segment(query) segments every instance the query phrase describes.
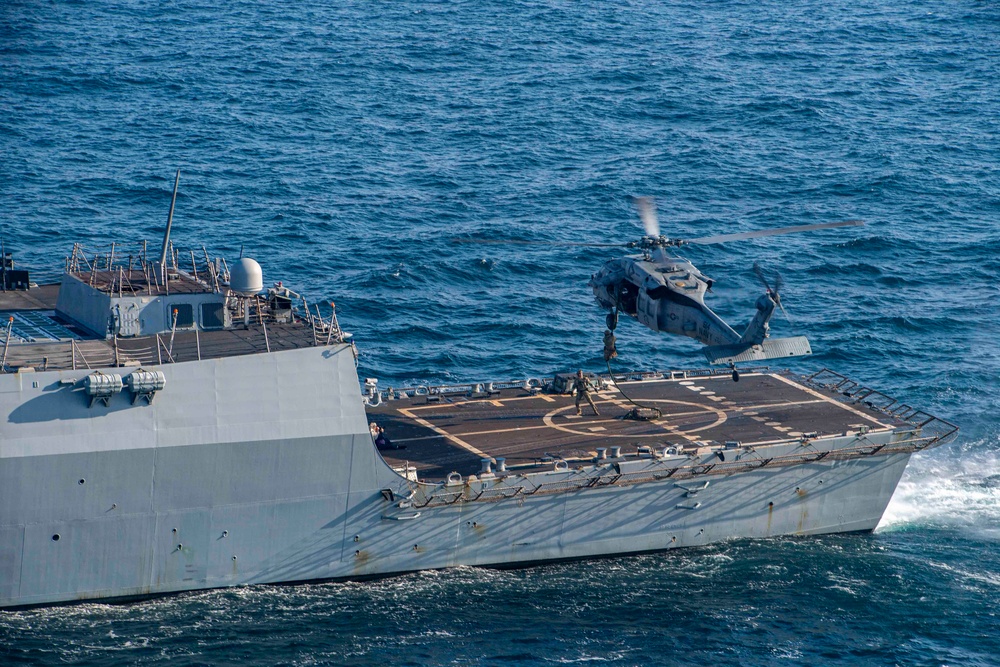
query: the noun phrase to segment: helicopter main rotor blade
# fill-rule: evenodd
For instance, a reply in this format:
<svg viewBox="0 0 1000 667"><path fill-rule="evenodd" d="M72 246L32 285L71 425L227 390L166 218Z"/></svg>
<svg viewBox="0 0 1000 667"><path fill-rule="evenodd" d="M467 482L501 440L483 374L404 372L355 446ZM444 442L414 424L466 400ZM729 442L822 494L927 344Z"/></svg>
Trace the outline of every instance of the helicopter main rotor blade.
<svg viewBox="0 0 1000 667"><path fill-rule="evenodd" d="M646 236L657 237L660 235L660 227L654 200L650 197L635 197L634 201L637 207L645 232Z"/></svg>
<svg viewBox="0 0 1000 667"><path fill-rule="evenodd" d="M682 241L685 244L714 244L763 237L834 228L853 226L863 226L864 222L860 220L848 220L837 222L794 226L772 229L759 230L755 231L697 238Z"/></svg>
<svg viewBox="0 0 1000 667"><path fill-rule="evenodd" d="M622 248L627 246L623 243L600 243L548 241L518 240L482 239L470 239L452 238L452 242L465 244L488 245L524 245L558 247L572 246L581 247L603 247Z"/></svg>

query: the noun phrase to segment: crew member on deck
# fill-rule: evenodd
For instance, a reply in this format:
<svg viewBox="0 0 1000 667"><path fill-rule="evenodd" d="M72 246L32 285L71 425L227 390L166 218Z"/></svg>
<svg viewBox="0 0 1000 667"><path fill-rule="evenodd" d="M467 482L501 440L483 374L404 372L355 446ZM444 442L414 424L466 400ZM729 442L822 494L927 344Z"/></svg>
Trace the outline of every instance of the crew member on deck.
<svg viewBox="0 0 1000 667"><path fill-rule="evenodd" d="M590 382L581 369L577 373L573 386L573 390L576 394L576 399L575 403L577 415L582 415L581 402L584 398L588 402L594 411L595 416L600 414L594 402L590 396L590 391L593 387Z"/></svg>
<svg viewBox="0 0 1000 667"><path fill-rule="evenodd" d="M392 443L390 439L387 437L383 428L375 423L373 437L377 449L382 450L401 450L406 449L406 445L399 445Z"/></svg>

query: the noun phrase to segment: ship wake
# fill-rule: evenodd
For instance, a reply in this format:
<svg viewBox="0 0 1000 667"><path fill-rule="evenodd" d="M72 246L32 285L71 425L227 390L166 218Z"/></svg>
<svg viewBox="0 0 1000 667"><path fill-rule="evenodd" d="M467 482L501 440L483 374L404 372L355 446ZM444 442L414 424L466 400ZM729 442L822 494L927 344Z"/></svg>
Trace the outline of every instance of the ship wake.
<svg viewBox="0 0 1000 667"><path fill-rule="evenodd" d="M1000 437L993 436L952 446L933 450L915 455L911 460L878 527L879 531L904 529L919 526L929 526L943 528L970 528L983 537L1000 540Z"/></svg>

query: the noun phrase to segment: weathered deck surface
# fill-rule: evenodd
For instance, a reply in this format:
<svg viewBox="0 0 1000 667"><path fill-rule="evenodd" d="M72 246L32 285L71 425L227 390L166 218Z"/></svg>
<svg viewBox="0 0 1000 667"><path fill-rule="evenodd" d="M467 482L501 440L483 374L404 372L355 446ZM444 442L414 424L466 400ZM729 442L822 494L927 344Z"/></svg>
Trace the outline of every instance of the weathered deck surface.
<svg viewBox="0 0 1000 667"><path fill-rule="evenodd" d="M29 290L0 290L0 310L6 311L55 310L59 288L58 284L35 286Z"/></svg>
<svg viewBox="0 0 1000 667"><path fill-rule="evenodd" d="M584 401L582 416L577 416L573 397L566 395L530 394L522 389L508 389L489 397L442 396L439 402L428 402L426 396L390 401L367 409L369 419L383 427L392 444L406 449L384 449L381 453L390 465L401 466L406 462L417 468L420 479L441 479L453 470L464 475L479 472L483 457L505 457L508 468L531 466L561 458L566 460L592 458L597 447L621 446L623 454L635 453L638 446L692 445L700 441L741 441L745 445L779 441L814 432L821 435L840 434L863 425L873 431L891 428L900 423L862 405L846 404L837 394L805 386L794 374L776 373L745 373L737 384L726 375L675 380L663 379L620 383L621 389L637 402L660 408L663 417L653 422L621 419L633 406L615 386L592 395L602 415L596 417Z"/></svg>
<svg viewBox="0 0 1000 667"><path fill-rule="evenodd" d="M91 338L74 341L46 341L11 344L5 361L9 373L26 366L39 370L61 370L73 368L97 368L113 366L152 365L174 362L190 361L273 352L317 345L312 328L306 323L296 322L288 324L268 324L266 337L262 325L252 324L246 329L213 330L209 331L178 331L173 337L169 332L155 336L118 339L117 353L113 341Z"/></svg>
<svg viewBox="0 0 1000 667"><path fill-rule="evenodd" d="M196 280L192 276L172 271L168 289L157 283L154 276L141 270L131 268L120 272L104 270L74 272L73 275L82 282L89 284L101 291L109 294L122 293L126 295L151 296L167 294L197 294L211 292L212 290L208 282L209 275L201 275L206 280Z"/></svg>

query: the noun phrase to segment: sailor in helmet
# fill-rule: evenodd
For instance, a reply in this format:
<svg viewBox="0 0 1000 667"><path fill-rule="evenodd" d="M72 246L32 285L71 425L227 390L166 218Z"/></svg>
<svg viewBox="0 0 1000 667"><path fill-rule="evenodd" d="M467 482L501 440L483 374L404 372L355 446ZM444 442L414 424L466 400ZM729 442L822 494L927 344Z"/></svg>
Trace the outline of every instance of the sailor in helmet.
<svg viewBox="0 0 1000 667"><path fill-rule="evenodd" d="M601 415L590 395L593 386L588 378L585 377L582 369L577 371L576 378L573 385L573 391L576 395L576 399L575 403L577 415L581 415L581 401L585 399L590 405L593 410L595 415Z"/></svg>

